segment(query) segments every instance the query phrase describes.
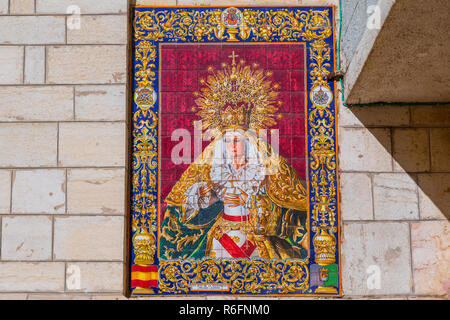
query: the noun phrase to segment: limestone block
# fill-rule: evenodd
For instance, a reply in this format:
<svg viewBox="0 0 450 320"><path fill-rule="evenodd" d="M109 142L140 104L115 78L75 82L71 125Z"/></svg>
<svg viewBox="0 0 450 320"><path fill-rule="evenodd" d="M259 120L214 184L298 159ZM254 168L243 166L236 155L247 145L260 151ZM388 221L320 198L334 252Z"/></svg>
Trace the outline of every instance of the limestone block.
<svg viewBox="0 0 450 320"><path fill-rule="evenodd" d="M0 167L31 167L56 166L57 149L57 124L49 123L44 123L40 124L36 123L2 123L0 126L0 150L2 150L2 155L0 158Z"/></svg>
<svg viewBox="0 0 450 320"><path fill-rule="evenodd" d="M340 211L344 220L372 220L373 218L372 185L370 176L363 173L340 173L340 198L341 200Z"/></svg>
<svg viewBox="0 0 450 320"><path fill-rule="evenodd" d="M429 144L428 129L395 129L393 132L393 145L394 167L394 171L419 172L427 171L430 169L429 148Z"/></svg>
<svg viewBox="0 0 450 320"><path fill-rule="evenodd" d="M447 221L428 221L426 222L417 222L412 224L411 232L412 244L412 250L414 273L415 294L444 295L450 296L450 223Z"/></svg>
<svg viewBox="0 0 450 320"><path fill-rule="evenodd" d="M9 0L0 0L0 15L4 15L8 14L9 6Z"/></svg>
<svg viewBox="0 0 450 320"><path fill-rule="evenodd" d="M11 171L7 170L0 170L0 214L7 214L10 212L11 182Z"/></svg>
<svg viewBox="0 0 450 320"><path fill-rule="evenodd" d="M123 214L124 208L125 173L123 169L70 169L68 172L68 194L67 198L68 204L68 213L89 214Z"/></svg>
<svg viewBox="0 0 450 320"><path fill-rule="evenodd" d="M355 223L345 224L343 232L344 236L342 250L342 278L344 295L374 295L407 294L411 293L411 286L412 282L411 273L409 230L408 223L392 223L370 222L368 223ZM378 277L375 270L380 270L379 276L380 282L375 281Z"/></svg>
<svg viewBox="0 0 450 320"><path fill-rule="evenodd" d="M55 218L54 235L54 259L59 260L74 261L78 261L82 260L87 261L102 261L117 260L119 261L123 259L123 237L124 217L98 217L59 217Z"/></svg>
<svg viewBox="0 0 450 320"><path fill-rule="evenodd" d="M435 173L431 174L418 174L419 192L420 215L422 219L439 219L450 218L450 173Z"/></svg>
<svg viewBox="0 0 450 320"><path fill-rule="evenodd" d="M343 19L341 28L342 32L341 37L341 69L346 70L354 55L357 47L363 36L365 29L363 27L367 22L367 5L366 1L344 1L342 3L342 15ZM337 21L335 26L338 26Z"/></svg>
<svg viewBox="0 0 450 320"><path fill-rule="evenodd" d="M25 293L0 293L0 300L26 300L27 298L27 294Z"/></svg>
<svg viewBox="0 0 450 320"><path fill-rule="evenodd" d="M18 84L22 83L23 77L23 64L24 48L19 46L0 46L0 84ZM1 30L0 28L0 42L1 40ZM1 23L2 16L0 17L0 25Z"/></svg>
<svg viewBox="0 0 450 320"><path fill-rule="evenodd" d="M101 294L103 295L96 295L92 296L92 300L128 300L125 296L121 295Z"/></svg>
<svg viewBox="0 0 450 320"><path fill-rule="evenodd" d="M67 35L67 42L70 44L127 44L127 15L94 15L92 16L81 16L80 25L80 29L72 28L68 28Z"/></svg>
<svg viewBox="0 0 450 320"><path fill-rule="evenodd" d="M13 173L12 202L12 212L25 214L61 214L65 213L65 170L59 169L40 169L36 170L18 170Z"/></svg>
<svg viewBox="0 0 450 320"><path fill-rule="evenodd" d="M60 292L64 291L65 264L61 262L0 262L0 291L5 292Z"/></svg>
<svg viewBox="0 0 450 320"><path fill-rule="evenodd" d="M28 296L28 300L42 300L49 301L58 300L56 301L65 300L91 300L91 296L87 294L65 294L61 293L61 294L46 293L43 293L39 294L31 294Z"/></svg>
<svg viewBox="0 0 450 320"><path fill-rule="evenodd" d="M35 45L42 44L61 44L65 43L65 18L60 16L4 16L0 18L0 44L31 44Z"/></svg>
<svg viewBox="0 0 450 320"><path fill-rule="evenodd" d="M339 108L339 117L338 121L341 126L355 126L359 127L364 126L391 126L396 127L409 125L409 108L400 106L381 106L359 107L347 107L341 105Z"/></svg>
<svg viewBox="0 0 450 320"><path fill-rule="evenodd" d="M102 292L106 292L110 293L115 292L121 292L123 287L123 263L119 262L74 262L67 264L66 273L66 279L68 279L76 273L80 276L79 288L73 287L68 282L66 286L70 292L94 292L98 293Z"/></svg>
<svg viewBox="0 0 450 320"><path fill-rule="evenodd" d="M370 130L362 128L342 128L339 132L339 140L340 152L339 156L340 164L340 169L346 171L370 171L374 172L379 171L392 171L390 132L388 129L376 128Z"/></svg>
<svg viewBox="0 0 450 320"><path fill-rule="evenodd" d="M6 86L0 86L0 121L65 121L73 119L73 88L66 86L20 86L16 87Z"/></svg>
<svg viewBox="0 0 450 320"><path fill-rule="evenodd" d="M62 14L66 14L70 6L76 6L80 8L81 14L95 14L118 13L126 13L127 7L127 0L98 0L94 1L90 0L36 0L36 13Z"/></svg>
<svg viewBox="0 0 450 320"><path fill-rule="evenodd" d="M68 46L48 47L47 58L47 82L53 84L101 84L122 83L126 82L126 45L82 46L73 45L75 46Z"/></svg>
<svg viewBox="0 0 450 320"><path fill-rule="evenodd" d="M33 14L35 10L35 1L33 0L10 0L10 14Z"/></svg>
<svg viewBox="0 0 450 320"><path fill-rule="evenodd" d="M375 219L380 220L388 220L417 219L419 218L418 209L418 202L417 185L415 181L407 174L400 173L396 174L376 174L373 179L374 207Z"/></svg>
<svg viewBox="0 0 450 320"><path fill-rule="evenodd" d="M124 166L125 162L125 147L126 129L124 123L61 123L59 131L59 164L62 166Z"/></svg>
<svg viewBox="0 0 450 320"><path fill-rule="evenodd" d="M45 46L25 46L25 69L24 82L27 84L41 84L45 83Z"/></svg>
<svg viewBox="0 0 450 320"><path fill-rule="evenodd" d="M2 220L2 238L1 245L2 259L7 260L41 260L51 260L52 240L52 218L48 216L16 216L14 217L4 217Z"/></svg>
<svg viewBox="0 0 450 320"><path fill-rule="evenodd" d="M434 128L430 130L430 136L431 162L431 167L432 171L441 171L450 172L450 128Z"/></svg>
<svg viewBox="0 0 450 320"><path fill-rule="evenodd" d="M86 120L90 121L94 120L101 121L109 121L126 120L126 88L122 85L109 85L107 86L77 86L75 89L75 116L77 120Z"/></svg>
<svg viewBox="0 0 450 320"><path fill-rule="evenodd" d="M411 111L412 123L413 126L434 127L441 126L450 126L450 110L449 105L437 105L432 107L428 106L417 106L411 107Z"/></svg>

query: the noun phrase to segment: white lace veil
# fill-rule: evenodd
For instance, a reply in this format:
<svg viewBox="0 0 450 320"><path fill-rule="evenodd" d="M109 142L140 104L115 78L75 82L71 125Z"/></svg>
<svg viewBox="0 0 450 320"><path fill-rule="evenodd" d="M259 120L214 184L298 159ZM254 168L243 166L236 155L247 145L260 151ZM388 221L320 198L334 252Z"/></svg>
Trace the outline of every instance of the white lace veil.
<svg viewBox="0 0 450 320"><path fill-rule="evenodd" d="M225 141L228 137L237 136L245 140L246 157L247 163L244 167L245 173L240 175L239 176L239 180L246 181L255 181L255 183L260 183L265 177L265 165L256 145L242 132L239 130L234 131L229 131L216 142L213 153L211 171L211 179L213 183L218 184L230 178L230 175L236 175L232 167L233 161L232 157L227 150Z"/></svg>

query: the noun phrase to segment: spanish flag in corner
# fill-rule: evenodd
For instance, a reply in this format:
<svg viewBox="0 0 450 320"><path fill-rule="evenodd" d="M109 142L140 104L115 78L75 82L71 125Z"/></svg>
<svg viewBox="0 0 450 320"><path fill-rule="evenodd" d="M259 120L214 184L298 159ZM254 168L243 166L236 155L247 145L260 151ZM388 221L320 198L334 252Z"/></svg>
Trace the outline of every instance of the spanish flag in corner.
<svg viewBox="0 0 450 320"><path fill-rule="evenodd" d="M148 266L136 265L132 265L131 280L131 287L147 288L154 287L158 287L158 266Z"/></svg>

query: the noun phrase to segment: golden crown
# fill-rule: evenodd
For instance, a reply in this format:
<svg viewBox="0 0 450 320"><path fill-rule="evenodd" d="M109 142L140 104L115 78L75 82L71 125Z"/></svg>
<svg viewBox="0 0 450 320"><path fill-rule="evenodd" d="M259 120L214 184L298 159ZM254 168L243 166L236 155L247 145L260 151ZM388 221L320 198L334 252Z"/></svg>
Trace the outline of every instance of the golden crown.
<svg viewBox="0 0 450 320"><path fill-rule="evenodd" d="M210 129L224 131L230 128L251 129L255 130L270 127L276 124L275 116L278 110L277 106L283 105L281 101L277 100L278 92L274 91L280 88L278 84L271 81L272 72L259 69L257 64L253 64L251 67L246 65L243 59L237 65L236 60L237 56L233 50L232 56L228 56L233 60L230 66L222 62L222 70L215 71L213 67L208 68L209 74L206 80L201 78L200 82L203 87L200 91L193 94L198 97L196 101L198 109L197 115L202 118L202 130Z"/></svg>

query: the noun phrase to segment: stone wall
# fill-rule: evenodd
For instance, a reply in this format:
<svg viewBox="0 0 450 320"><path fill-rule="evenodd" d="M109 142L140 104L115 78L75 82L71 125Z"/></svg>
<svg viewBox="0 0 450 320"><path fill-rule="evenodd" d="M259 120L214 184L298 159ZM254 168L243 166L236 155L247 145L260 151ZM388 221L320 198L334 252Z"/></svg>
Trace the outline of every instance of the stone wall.
<svg viewBox="0 0 450 320"><path fill-rule="evenodd" d="M78 297L80 293L70 291L66 285L66 275L72 272L71 265L77 265L81 273L82 299L105 294L121 295L123 287L124 202L125 178L126 134L127 29L127 0L82 0L78 1L60 0L0 0L0 205L1 227L0 298L27 298L32 299L49 298ZM68 7L74 4L81 8L80 28L76 29L76 20L67 14Z"/></svg>
<svg viewBox="0 0 450 320"><path fill-rule="evenodd" d="M450 249L449 223L450 213L450 106L371 106L365 107L340 108L339 122L341 200L341 213L344 221L342 254L343 266L342 275L344 294L349 295L376 295L401 297L445 295L449 293ZM369 291L365 284L367 277L366 268L372 265L379 266L381 273L381 289Z"/></svg>
<svg viewBox="0 0 450 320"><path fill-rule="evenodd" d="M127 32L127 0L0 0L0 299L122 299L123 286L126 131ZM450 286L449 216L450 207L450 108L446 106L376 106L363 108L339 107L339 125L342 234L342 278L344 298L385 297L405 298L426 297L445 298ZM336 4L337 0L259 1L220 1L222 5L245 4L299 5L304 4ZM381 272L380 289L368 289L367 283L369 266L377 266ZM181 5L220 4L212 1L138 1L137 4ZM81 29L75 29L66 8L74 4L81 8ZM81 273L81 290L72 290L69 281L75 266Z"/></svg>

